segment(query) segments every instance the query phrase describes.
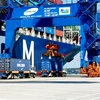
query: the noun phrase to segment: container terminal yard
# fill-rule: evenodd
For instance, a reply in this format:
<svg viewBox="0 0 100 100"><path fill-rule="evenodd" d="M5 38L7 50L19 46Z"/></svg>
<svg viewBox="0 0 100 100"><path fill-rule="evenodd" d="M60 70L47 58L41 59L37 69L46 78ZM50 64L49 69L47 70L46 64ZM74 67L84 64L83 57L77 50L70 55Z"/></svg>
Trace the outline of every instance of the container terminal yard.
<svg viewBox="0 0 100 100"><path fill-rule="evenodd" d="M0 0L0 79L0 100L59 100L100 100L100 80L99 82L100 76L100 4L100 0ZM68 70L64 71L63 67L66 63L70 63L80 51L80 67L77 74L67 73ZM70 66L73 67L75 66Z"/></svg>
<svg viewBox="0 0 100 100"><path fill-rule="evenodd" d="M88 78L85 76L81 75L77 75L73 74L75 75L69 75L66 77L51 77L47 78L43 77L44 78L39 77L26 79L14 79L0 80L0 100L100 100L100 78L98 77L92 78Z"/></svg>

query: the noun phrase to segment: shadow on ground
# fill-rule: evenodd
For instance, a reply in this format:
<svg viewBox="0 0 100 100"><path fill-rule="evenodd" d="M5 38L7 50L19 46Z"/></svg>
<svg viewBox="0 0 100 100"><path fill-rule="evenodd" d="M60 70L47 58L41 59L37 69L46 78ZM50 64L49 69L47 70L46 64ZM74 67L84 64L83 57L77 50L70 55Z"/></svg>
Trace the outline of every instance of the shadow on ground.
<svg viewBox="0 0 100 100"><path fill-rule="evenodd" d="M0 85L2 83L15 83L22 84L20 83L25 84L37 84L35 83L42 84L42 83L45 84L87 84L100 83L100 82L96 82L84 81L33 81L35 80L31 81L19 81L21 80L15 81L9 80L5 81L1 80L3 81L0 81Z"/></svg>

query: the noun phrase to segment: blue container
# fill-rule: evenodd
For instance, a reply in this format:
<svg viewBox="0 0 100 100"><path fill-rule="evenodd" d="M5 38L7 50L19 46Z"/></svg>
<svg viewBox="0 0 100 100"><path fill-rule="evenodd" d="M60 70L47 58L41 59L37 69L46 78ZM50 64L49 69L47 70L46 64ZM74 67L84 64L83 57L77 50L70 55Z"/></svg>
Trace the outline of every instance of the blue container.
<svg viewBox="0 0 100 100"><path fill-rule="evenodd" d="M63 31L63 26L57 26L56 29L59 30Z"/></svg>
<svg viewBox="0 0 100 100"><path fill-rule="evenodd" d="M30 69L30 61L29 60L19 59L10 59L10 71L29 71Z"/></svg>
<svg viewBox="0 0 100 100"><path fill-rule="evenodd" d="M42 61L41 64L41 70L44 70L51 71L51 63L48 61Z"/></svg>
<svg viewBox="0 0 100 100"><path fill-rule="evenodd" d="M2 59L3 58L11 58L11 55L9 54L0 54L0 58Z"/></svg>
<svg viewBox="0 0 100 100"><path fill-rule="evenodd" d="M54 28L48 27L46 27L46 33L53 34L54 34Z"/></svg>
<svg viewBox="0 0 100 100"><path fill-rule="evenodd" d="M34 27L34 30L42 32L44 32L44 27Z"/></svg>

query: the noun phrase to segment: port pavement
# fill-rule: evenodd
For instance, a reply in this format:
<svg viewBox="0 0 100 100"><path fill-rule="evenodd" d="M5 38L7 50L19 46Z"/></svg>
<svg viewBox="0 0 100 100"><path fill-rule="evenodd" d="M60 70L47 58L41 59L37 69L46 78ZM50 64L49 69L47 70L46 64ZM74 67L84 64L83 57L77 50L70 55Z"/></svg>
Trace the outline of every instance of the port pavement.
<svg viewBox="0 0 100 100"><path fill-rule="evenodd" d="M67 77L39 77L28 79L14 79L0 80L0 100L100 100L100 77L94 78L87 78L87 76L79 75L67 75Z"/></svg>

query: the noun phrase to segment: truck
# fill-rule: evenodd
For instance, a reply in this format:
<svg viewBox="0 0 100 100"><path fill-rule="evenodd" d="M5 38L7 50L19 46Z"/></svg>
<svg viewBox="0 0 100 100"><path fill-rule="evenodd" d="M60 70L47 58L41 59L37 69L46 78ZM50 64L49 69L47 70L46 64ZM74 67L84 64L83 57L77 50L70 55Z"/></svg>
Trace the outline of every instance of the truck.
<svg viewBox="0 0 100 100"><path fill-rule="evenodd" d="M21 59L7 58L0 58L0 78L3 79L14 79L15 77L18 78L28 78L33 77L34 79L36 74L34 70L33 71L30 65L30 61L25 59Z"/></svg>

